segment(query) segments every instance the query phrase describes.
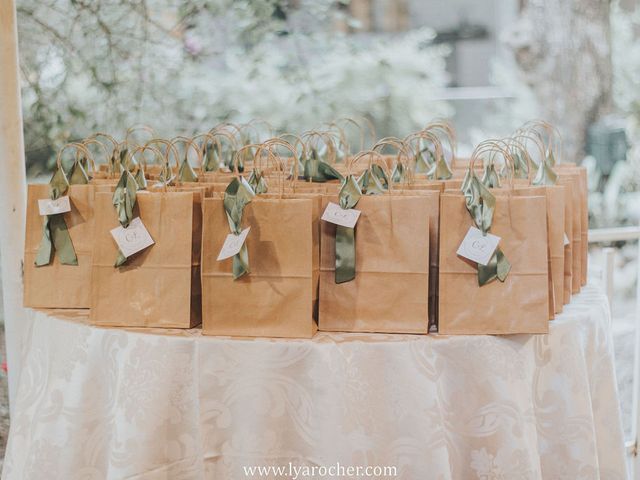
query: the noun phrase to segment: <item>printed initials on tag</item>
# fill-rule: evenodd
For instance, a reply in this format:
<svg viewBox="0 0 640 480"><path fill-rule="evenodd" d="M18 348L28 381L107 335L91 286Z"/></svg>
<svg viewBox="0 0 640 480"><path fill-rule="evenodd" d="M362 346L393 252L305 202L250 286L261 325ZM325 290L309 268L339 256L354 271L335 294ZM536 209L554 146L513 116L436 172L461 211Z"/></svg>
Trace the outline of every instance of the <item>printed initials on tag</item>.
<svg viewBox="0 0 640 480"><path fill-rule="evenodd" d="M62 196L55 200L49 199L38 199L39 212L41 216L48 215L52 215L64 213L71 211L70 201L68 196Z"/></svg>
<svg viewBox="0 0 640 480"><path fill-rule="evenodd" d="M349 228L354 228L359 218L361 212L359 210L351 209L343 209L337 204L330 202L327 206L321 218L323 220L338 225Z"/></svg>
<svg viewBox="0 0 640 480"><path fill-rule="evenodd" d="M139 217L137 217L132 220L127 228L120 226L110 231L118 247L124 256L128 257L140 251L145 249L154 244L154 241Z"/></svg>
<svg viewBox="0 0 640 480"><path fill-rule="evenodd" d="M221 261L229 258L239 253L249 233L251 227L247 227L238 235L232 234L228 234L223 245L221 250L217 258L217 261Z"/></svg>
<svg viewBox="0 0 640 480"><path fill-rule="evenodd" d="M488 233L484 236L481 230L475 227L470 227L456 253L461 256L482 265L487 265L498 245L500 241L500 237Z"/></svg>

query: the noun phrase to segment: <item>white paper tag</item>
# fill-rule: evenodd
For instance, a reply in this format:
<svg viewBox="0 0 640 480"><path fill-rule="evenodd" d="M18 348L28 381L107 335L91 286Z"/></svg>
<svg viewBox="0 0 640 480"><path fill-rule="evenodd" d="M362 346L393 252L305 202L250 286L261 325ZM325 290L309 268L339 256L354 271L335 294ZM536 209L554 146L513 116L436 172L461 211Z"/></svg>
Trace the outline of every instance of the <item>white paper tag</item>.
<svg viewBox="0 0 640 480"><path fill-rule="evenodd" d="M221 250L217 258L217 261L221 261L229 258L239 253L249 233L251 227L246 227L239 235L233 234L228 234L223 245Z"/></svg>
<svg viewBox="0 0 640 480"><path fill-rule="evenodd" d="M53 215L67 212L71 211L70 201L68 196L61 196L57 200L45 199L38 199L39 211L40 215Z"/></svg>
<svg viewBox="0 0 640 480"><path fill-rule="evenodd" d="M570 244L571 243L566 233L564 233L564 246L566 246Z"/></svg>
<svg viewBox="0 0 640 480"><path fill-rule="evenodd" d="M137 217L132 220L127 228L120 226L111 230L111 233L123 255L128 258L130 256L153 245L154 241L147 230L140 218Z"/></svg>
<svg viewBox="0 0 640 480"><path fill-rule="evenodd" d="M482 265L487 265L499 243L501 237L487 233L484 237L481 230L475 227L470 227L458 249L457 254Z"/></svg>
<svg viewBox="0 0 640 480"><path fill-rule="evenodd" d="M349 228L354 228L359 218L361 212L359 210L351 209L343 209L337 204L329 202L321 218L323 220L338 225Z"/></svg>

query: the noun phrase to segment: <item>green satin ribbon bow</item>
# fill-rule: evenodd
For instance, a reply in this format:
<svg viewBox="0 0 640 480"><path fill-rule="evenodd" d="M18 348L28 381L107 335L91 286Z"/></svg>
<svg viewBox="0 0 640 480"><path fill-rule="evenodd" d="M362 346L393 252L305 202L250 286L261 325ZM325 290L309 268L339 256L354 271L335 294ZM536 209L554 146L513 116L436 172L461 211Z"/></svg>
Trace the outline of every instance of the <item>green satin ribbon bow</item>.
<svg viewBox="0 0 640 480"><path fill-rule="evenodd" d="M431 168L435 160L433 154L429 148L430 147L425 147L417 152L414 158L414 172L418 174L427 174ZM429 160L425 159L425 153L427 156Z"/></svg>
<svg viewBox="0 0 640 480"><path fill-rule="evenodd" d="M208 172L213 172L218 170L220 166L219 156L214 144L211 142L205 142L205 149L203 159L203 171Z"/></svg>
<svg viewBox="0 0 640 480"><path fill-rule="evenodd" d="M89 183L89 177L86 171L84 164L87 160L83 156L80 160L76 160L71 170L71 173L69 177L69 185L85 185Z"/></svg>
<svg viewBox="0 0 640 480"><path fill-rule="evenodd" d="M406 174L404 165L401 163L396 163L392 172L391 177L392 181L395 183L400 183L404 181L405 180L405 176Z"/></svg>
<svg viewBox="0 0 640 480"><path fill-rule="evenodd" d="M556 161L555 156L552 149L550 147L547 151L547 155L546 156L549 166L553 168L556 164Z"/></svg>
<svg viewBox="0 0 640 480"><path fill-rule="evenodd" d="M242 217L245 206L251 202L255 194L250 184L242 178L234 178L227 187L224 194L223 204L227 217L231 233L238 235L242 232ZM235 280L250 272L248 252L246 241L242 246L240 252L232 257L232 265L233 279Z"/></svg>
<svg viewBox="0 0 640 480"><path fill-rule="evenodd" d="M148 185L146 177L143 169L141 165L140 165L134 177L138 188L138 190L146 190Z"/></svg>
<svg viewBox="0 0 640 480"><path fill-rule="evenodd" d="M139 163L133 154L129 157L128 165L126 160L127 154L128 149L124 149L121 153L121 163L123 170L127 165L129 172L133 172L135 168L139 166Z"/></svg>
<svg viewBox="0 0 640 480"><path fill-rule="evenodd" d="M267 193L268 189L268 185L262 171L254 167L247 181L257 195Z"/></svg>
<svg viewBox="0 0 640 480"><path fill-rule="evenodd" d="M431 167L427 173L427 178L434 180L447 180L452 178L453 174L443 154L431 165Z"/></svg>
<svg viewBox="0 0 640 480"><path fill-rule="evenodd" d="M374 172L373 167L378 165L372 165L371 167L363 172L357 180L357 182L362 194L368 195L372 195L383 194L386 189L379 178L377 174ZM386 174L385 177L386 180Z"/></svg>
<svg viewBox="0 0 640 480"><path fill-rule="evenodd" d="M78 265L77 258L66 223L64 219L64 213L59 214L45 216L43 223L43 233L34 264L38 267L49 265L52 260L54 252L57 252L61 264L66 265ZM62 196L67 192L69 185L66 175L61 167L57 167L49 183L49 195L52 200L56 200Z"/></svg>
<svg viewBox="0 0 640 480"><path fill-rule="evenodd" d="M198 181L198 176L190 164L188 160L186 152L184 158L179 168L178 175L178 181L185 183L193 183Z"/></svg>
<svg viewBox="0 0 640 480"><path fill-rule="evenodd" d="M496 171L494 163L490 160L485 167L482 180L483 185L488 188L500 188L501 185L498 172Z"/></svg>
<svg viewBox="0 0 640 480"><path fill-rule="evenodd" d="M469 170L463 182L462 191L465 197L466 207L472 218L476 226L486 235L491 227L496 202L495 198L473 171ZM479 286L483 286L497 279L503 283L512 267L498 245L487 265L477 265L478 271L478 282Z"/></svg>
<svg viewBox="0 0 640 480"><path fill-rule="evenodd" d="M523 179L527 179L529 175L529 167L526 161L523 156L520 152L515 152L511 154L514 161L514 170L515 178Z"/></svg>
<svg viewBox="0 0 640 480"><path fill-rule="evenodd" d="M339 284L353 280L355 277L356 255L355 246L355 228L350 228L336 225L335 250L335 283ZM339 202L339 206L343 209L350 209L356 206L362 195L362 193L356 180L352 175L348 175L344 181L338 196Z"/></svg>
<svg viewBox="0 0 640 480"><path fill-rule="evenodd" d="M555 160L551 151L549 151L548 155L540 162L536 175L532 182L533 185L540 185L548 186L555 185L557 181L557 175L554 171L552 167L552 161L555 165Z"/></svg>
<svg viewBox="0 0 640 480"><path fill-rule="evenodd" d="M116 210L118 216L118 220L122 227L127 228L133 219L134 208L136 203L137 197L138 184L135 178L126 168L122 173L113 195L112 202ZM119 249L118 254L114 267L119 267L125 264L127 259Z"/></svg>
<svg viewBox="0 0 640 480"><path fill-rule="evenodd" d="M122 153L120 151L120 155L114 150L109 160L109 165L110 173L114 175L117 174L121 174L124 169L121 159ZM126 149L122 150L127 154L126 153Z"/></svg>
<svg viewBox="0 0 640 480"><path fill-rule="evenodd" d="M337 170L327 163L321 160L316 149L312 147L310 155L302 161L302 175L305 180L320 183L326 182L330 180L343 180L344 178Z"/></svg>

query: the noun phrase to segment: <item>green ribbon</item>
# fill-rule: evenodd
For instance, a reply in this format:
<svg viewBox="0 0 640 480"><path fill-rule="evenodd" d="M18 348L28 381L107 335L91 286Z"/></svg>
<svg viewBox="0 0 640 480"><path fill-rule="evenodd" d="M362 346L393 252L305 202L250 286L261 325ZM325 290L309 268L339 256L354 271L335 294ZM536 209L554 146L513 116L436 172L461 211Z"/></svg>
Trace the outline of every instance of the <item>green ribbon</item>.
<svg viewBox="0 0 640 480"><path fill-rule="evenodd" d="M356 256L355 245L355 228L350 228L336 225L335 250L335 283L339 284L353 280L355 277ZM362 194L357 181L352 175L348 175L345 179L338 195L339 205L342 209L350 209L355 207L360 199Z"/></svg>
<svg viewBox="0 0 640 480"><path fill-rule="evenodd" d="M43 223L43 232L42 237L34 264L39 267L51 264L54 253L56 251L61 264L66 265L78 265L77 258L66 223L64 219L64 213L59 214L45 216ZM56 200L65 194L69 188L69 183L63 169L57 166L49 184L49 195L52 200Z"/></svg>
<svg viewBox="0 0 640 480"><path fill-rule="evenodd" d="M268 189L268 185L262 171L254 167L247 181L257 195L267 193Z"/></svg>
<svg viewBox="0 0 640 480"><path fill-rule="evenodd" d="M519 152L512 153L512 157L514 161L514 174L515 178L523 179L527 179L529 175L529 167L523 155Z"/></svg>
<svg viewBox="0 0 640 480"><path fill-rule="evenodd" d="M496 200L489 190L471 169L469 170L463 182L462 191L465 197L466 207L472 218L477 228L481 230L484 236L488 233L492 223L493 215L495 210ZM483 286L497 279L503 283L512 267L498 245L487 265L477 265L478 271L478 282L479 286Z"/></svg>
<svg viewBox="0 0 640 480"><path fill-rule="evenodd" d="M434 155L428 147L424 147L423 149L417 152L414 158L414 172L418 174L427 174L435 161ZM425 159L425 154L428 156L429 160Z"/></svg>
<svg viewBox="0 0 640 480"><path fill-rule="evenodd" d="M122 151L119 157L116 151L114 150L109 160L109 165L110 173L115 175L116 174L121 174L124 169L121 160ZM126 156L126 149L124 149L125 154Z"/></svg>
<svg viewBox="0 0 640 480"><path fill-rule="evenodd" d="M242 230L242 217L245 206L251 202L255 194L250 184L241 177L239 178L234 178L227 187L224 194L223 204L231 231L235 235L239 235ZM235 280L250 272L249 263L248 250L245 242L242 246L239 253L233 256L232 263L233 278Z"/></svg>
<svg viewBox="0 0 640 480"><path fill-rule="evenodd" d="M146 177L143 169L140 165L134 177L138 188L138 190L146 190L148 185Z"/></svg>
<svg viewBox="0 0 640 480"><path fill-rule="evenodd" d="M381 166L376 164L372 164L370 168L371 174L375 176L379 181L385 190L388 190L389 186L389 180L384 170Z"/></svg>
<svg viewBox="0 0 640 480"><path fill-rule="evenodd" d="M555 159L553 158L553 154L550 150L549 153L540 163L537 170L536 175L532 182L533 185L543 186L548 186L555 185L557 181L557 175L554 171L552 167L552 162L555 163Z"/></svg>
<svg viewBox="0 0 640 480"><path fill-rule="evenodd" d="M122 173L113 195L112 202L116 210L118 220L122 227L127 228L133 219L133 213L137 198L138 183L133 175L125 169ZM119 249L118 254L114 267L119 267L125 264L127 259Z"/></svg>
<svg viewBox="0 0 640 480"><path fill-rule="evenodd" d="M395 183L400 183L404 181L405 180L405 176L406 174L404 165L401 163L396 163L392 172L391 177L392 181Z"/></svg>
<svg viewBox="0 0 640 480"><path fill-rule="evenodd" d="M547 155L546 156L549 166L553 168L556 164L556 161L555 156L552 149L548 149L547 151Z"/></svg>
<svg viewBox="0 0 640 480"><path fill-rule="evenodd" d="M80 160L76 160L71 170L71 173L68 180L70 185L85 185L89 183L89 177L83 164L83 159L86 163L86 158L82 157Z"/></svg>
<svg viewBox="0 0 640 480"><path fill-rule="evenodd" d="M316 149L312 147L310 155L302 161L302 175L305 180L319 183L323 183L332 180L343 180L344 178L337 170L327 163L321 160Z"/></svg>
<svg viewBox="0 0 640 480"><path fill-rule="evenodd" d="M488 188L500 188L501 184L500 183L499 175L495 168L494 162L490 161L485 165L482 181L481 179L483 185Z"/></svg>
<svg viewBox="0 0 640 480"><path fill-rule="evenodd" d="M193 183L198 181L198 176L188 161L186 152L184 158L179 168L178 175L178 181L185 183Z"/></svg>
<svg viewBox="0 0 640 480"><path fill-rule="evenodd" d="M443 154L431 165L431 167L427 173L427 178L434 180L447 180L452 178L453 174Z"/></svg>
<svg viewBox="0 0 640 480"><path fill-rule="evenodd" d="M224 152L221 154L223 158L222 164L232 172L235 170L234 161L236 154L236 150L233 149L229 150L229 154L225 157ZM244 171L244 167L242 155L238 161L238 171Z"/></svg>
<svg viewBox="0 0 640 480"><path fill-rule="evenodd" d="M214 144L211 142L205 142L205 149L203 159L203 170L206 172L214 172L219 170L220 165L220 161L219 156Z"/></svg>
<svg viewBox="0 0 640 480"><path fill-rule="evenodd" d="M371 167L363 172L357 180L357 182L362 194L368 195L372 195L383 194L386 190L379 178L373 170L374 164Z"/></svg>

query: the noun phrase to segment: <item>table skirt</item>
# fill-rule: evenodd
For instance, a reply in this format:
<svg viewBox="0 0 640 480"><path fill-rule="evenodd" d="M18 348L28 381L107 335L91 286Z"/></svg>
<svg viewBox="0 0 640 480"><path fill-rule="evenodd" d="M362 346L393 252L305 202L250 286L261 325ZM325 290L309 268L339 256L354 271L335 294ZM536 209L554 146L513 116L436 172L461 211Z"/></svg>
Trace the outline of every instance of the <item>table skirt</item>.
<svg viewBox="0 0 640 480"><path fill-rule="evenodd" d="M549 335L471 336L340 334L318 333L313 340L242 339L203 337L198 330L150 331L96 328L86 324L86 312L29 311L29 330L23 350L24 360L2 475L5 480L78 479L199 479L294 478L288 475L252 475L246 467L273 466L316 468L316 476L299 478L323 478L320 468L369 466L394 467L396 475L379 478L426 479L622 479L626 477L623 438L616 384L608 302L601 290L588 285L552 323Z"/></svg>

